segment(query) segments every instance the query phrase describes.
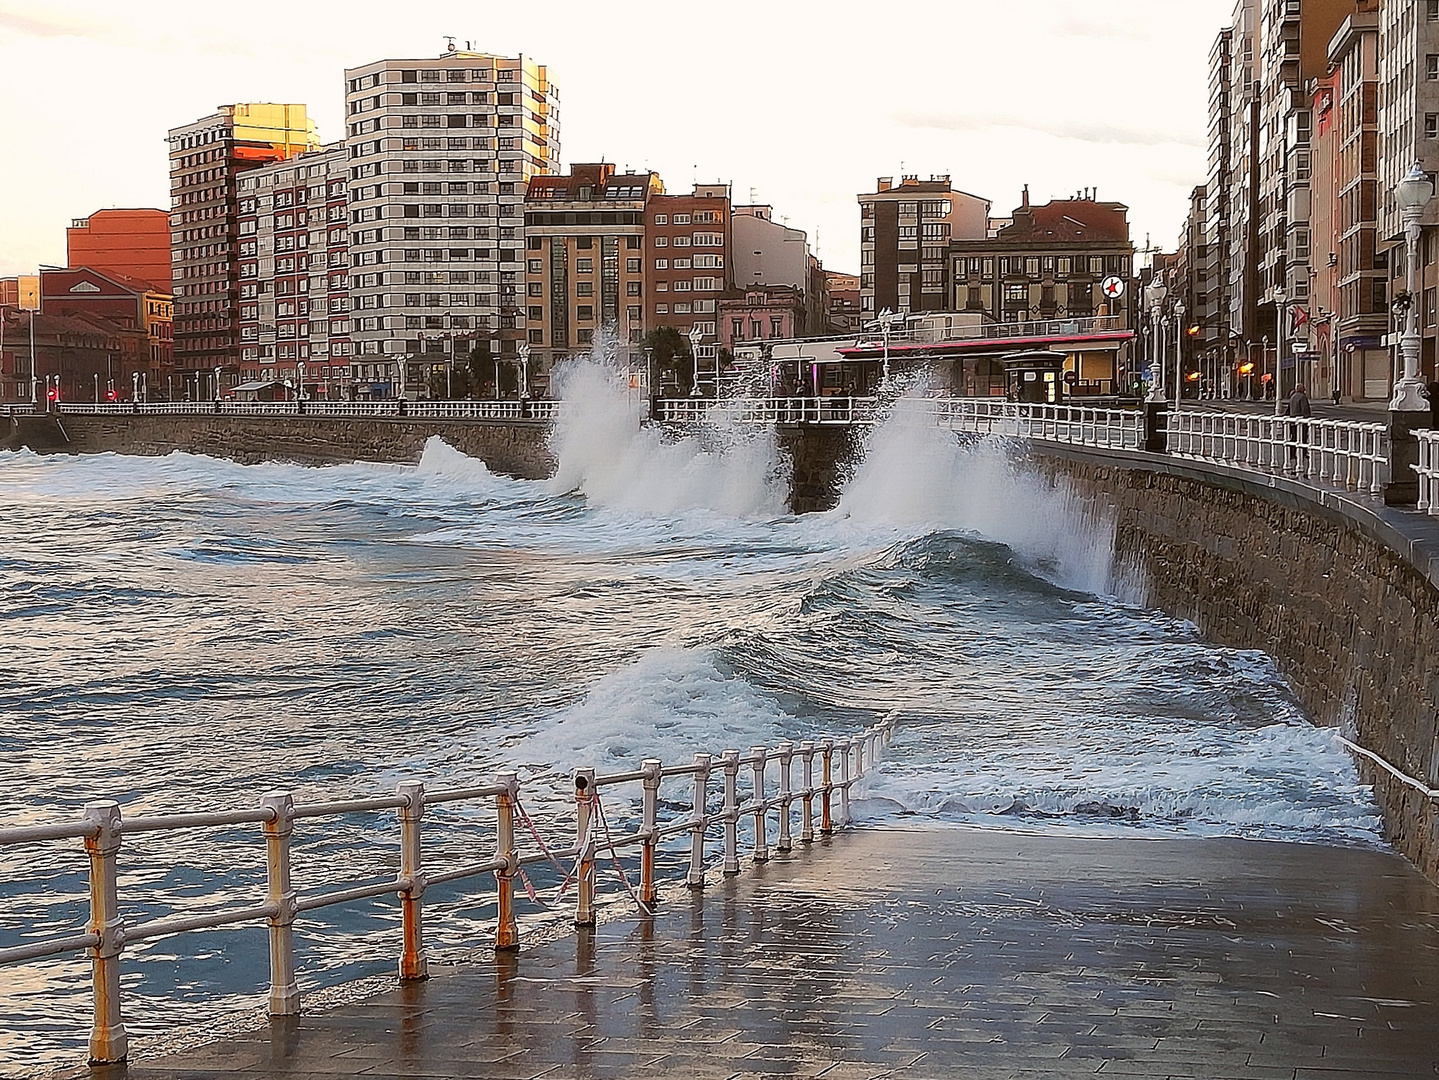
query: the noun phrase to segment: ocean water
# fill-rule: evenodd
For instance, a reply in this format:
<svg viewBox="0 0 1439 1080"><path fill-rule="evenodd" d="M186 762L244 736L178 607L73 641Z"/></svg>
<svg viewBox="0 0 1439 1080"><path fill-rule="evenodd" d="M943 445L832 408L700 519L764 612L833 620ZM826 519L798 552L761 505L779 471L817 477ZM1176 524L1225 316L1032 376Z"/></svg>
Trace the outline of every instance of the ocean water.
<svg viewBox="0 0 1439 1080"><path fill-rule="evenodd" d="M0 454L0 642L0 801L10 824L68 820L93 798L116 798L126 814L252 806L265 791L292 791L300 802L385 793L407 777L438 787L486 783L502 768L517 768L536 827L560 845L573 838L566 768L689 759L694 752L856 732L886 715L897 718L895 743L854 804L859 822L918 815L1006 828L1175 836L1227 835L1339 845L1380 844L1378 812L1342 747L1307 722L1267 656L1209 645L1189 626L1144 607L1144 584L1113 564L1106 516L1030 471L1012 446L943 434L903 410L871 433L837 510L798 518L785 514L786 468L770 433L723 426L682 437L641 428L633 405L596 365L579 365L565 383L578 407L552 436L560 467L549 482L514 481L433 440L419 465L245 466L203 458ZM124 951L126 1026L141 1038L263 1005L267 976L264 928L252 925L139 944ZM259 899L265 887L259 827L126 837L121 857L121 905L131 921ZM88 1023L88 964L83 957L0 969L0 1075L82 1060ZM0 851L0 947L75 930L85 923L85 857L77 841ZM393 969L398 943L396 904L389 897L302 916L298 933L303 991ZM393 814L364 814L298 826L295 877L301 891L393 876L399 861ZM458 954L490 935L491 882L430 891L425 932L439 955ZM424 859L434 867L485 857L494 845L490 807L427 810ZM611 825L624 826L635 808L620 792ZM663 793L682 812L689 795L685 781ZM540 867L532 876L542 891L559 876Z"/></svg>

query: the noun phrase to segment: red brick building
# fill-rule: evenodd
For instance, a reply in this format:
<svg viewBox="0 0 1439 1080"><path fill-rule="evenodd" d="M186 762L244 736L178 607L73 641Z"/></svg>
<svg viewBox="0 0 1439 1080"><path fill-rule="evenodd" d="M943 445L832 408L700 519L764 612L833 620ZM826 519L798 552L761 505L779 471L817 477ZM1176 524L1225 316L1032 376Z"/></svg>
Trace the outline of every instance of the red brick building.
<svg viewBox="0 0 1439 1080"><path fill-rule="evenodd" d="M155 389L149 378L149 340L143 328L116 325L94 315L55 315L0 308L3 325L3 344L0 348L0 403L7 404L54 399L65 401L130 400L137 385L142 396Z"/></svg>
<svg viewBox="0 0 1439 1080"><path fill-rule="evenodd" d="M670 326L686 337L696 325L704 335L697 360L702 371L713 371L718 365L717 319L719 298L731 287L732 220L729 186L724 184L697 185L690 195L652 195L645 206L646 309L645 324L649 331Z"/></svg>
<svg viewBox="0 0 1439 1080"><path fill-rule="evenodd" d="M148 282L87 267L42 271L40 277L41 312L45 315L91 317L118 329L141 330L146 334L146 373L152 396L163 396L173 375L173 322L171 297Z"/></svg>
<svg viewBox="0 0 1439 1080"><path fill-rule="evenodd" d="M97 211L86 218L76 219L67 231L67 265L71 267L88 267L147 283L168 296L171 292L172 263L169 212L161 209L108 209Z"/></svg>

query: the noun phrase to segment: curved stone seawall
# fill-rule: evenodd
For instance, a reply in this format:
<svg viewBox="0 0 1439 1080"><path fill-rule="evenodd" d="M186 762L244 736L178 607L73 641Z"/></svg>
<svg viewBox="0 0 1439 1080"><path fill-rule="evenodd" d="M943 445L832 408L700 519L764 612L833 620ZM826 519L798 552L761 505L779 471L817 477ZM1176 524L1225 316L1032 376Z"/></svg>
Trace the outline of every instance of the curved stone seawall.
<svg viewBox="0 0 1439 1080"><path fill-rule="evenodd" d="M199 416L62 414L58 419L65 440L43 441L43 424L54 425L54 418L36 417L37 440L31 448L85 453L108 452L154 456L180 451L250 463L270 461L322 464L362 461L417 463L429 438L438 436L455 449L484 462L491 470L525 479L543 479L552 474L554 465L546 440L547 424L540 421L453 421L393 418L203 415Z"/></svg>
<svg viewBox="0 0 1439 1080"><path fill-rule="evenodd" d="M1222 645L1263 651L1273 656L1314 723L1332 727L1431 788L1439 786L1439 528L1427 516L1271 478L1150 455L1035 448L1034 457L1051 477L1062 477L1115 522L1115 554L1120 566L1141 572L1148 605L1193 622L1207 638ZM1390 840L1432 880L1439 881L1439 818L1434 801L1360 758L1365 779L1374 784Z"/></svg>

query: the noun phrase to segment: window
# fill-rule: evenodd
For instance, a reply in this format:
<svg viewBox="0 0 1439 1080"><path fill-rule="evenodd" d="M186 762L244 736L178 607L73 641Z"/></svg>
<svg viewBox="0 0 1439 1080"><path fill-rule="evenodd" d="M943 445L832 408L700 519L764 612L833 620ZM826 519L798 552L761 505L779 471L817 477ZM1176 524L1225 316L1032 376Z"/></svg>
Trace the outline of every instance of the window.
<svg viewBox="0 0 1439 1080"><path fill-rule="evenodd" d="M1426 17L1428 21L1434 22L1439 21L1439 0L1427 0L1426 7Z"/></svg>
<svg viewBox="0 0 1439 1080"><path fill-rule="evenodd" d="M576 259L575 266L576 273L593 273L593 258L587 257L581 257Z"/></svg>
<svg viewBox="0 0 1439 1080"><path fill-rule="evenodd" d="M641 272L641 260L637 258L630 258L626 260L626 272L631 274Z"/></svg>
<svg viewBox="0 0 1439 1080"><path fill-rule="evenodd" d="M631 281L626 283L626 296L631 297L638 297L642 295L642 283L638 281Z"/></svg>
<svg viewBox="0 0 1439 1080"><path fill-rule="evenodd" d="M677 248L685 247L689 247L691 243L691 238L688 236L681 235L673 237L673 246Z"/></svg>
<svg viewBox="0 0 1439 1080"><path fill-rule="evenodd" d="M669 242L667 237L661 236L657 236L654 240L654 246L657 248L667 247Z"/></svg>
<svg viewBox="0 0 1439 1080"><path fill-rule="evenodd" d="M594 310L592 305L579 305L577 309L577 318L581 321L594 321Z"/></svg>
<svg viewBox="0 0 1439 1080"><path fill-rule="evenodd" d="M1439 113L1426 113L1424 120L1424 137L1427 139L1434 139L1439 138Z"/></svg>
<svg viewBox="0 0 1439 1080"><path fill-rule="evenodd" d="M655 214L653 220L655 225L664 225L668 223L668 218L666 214Z"/></svg>
<svg viewBox="0 0 1439 1080"><path fill-rule="evenodd" d="M543 259L529 259L527 265L527 271L532 274L539 274L543 272Z"/></svg>
<svg viewBox="0 0 1439 1080"><path fill-rule="evenodd" d="M588 297L593 295L594 286L592 282L588 281L579 281L575 283L577 296Z"/></svg>
<svg viewBox="0 0 1439 1080"><path fill-rule="evenodd" d="M1426 57L1426 80L1433 81L1439 80L1439 54L1428 54Z"/></svg>
<svg viewBox="0 0 1439 1080"><path fill-rule="evenodd" d="M691 218L689 214L675 214L673 217L673 224L678 225L685 225L691 223Z"/></svg>

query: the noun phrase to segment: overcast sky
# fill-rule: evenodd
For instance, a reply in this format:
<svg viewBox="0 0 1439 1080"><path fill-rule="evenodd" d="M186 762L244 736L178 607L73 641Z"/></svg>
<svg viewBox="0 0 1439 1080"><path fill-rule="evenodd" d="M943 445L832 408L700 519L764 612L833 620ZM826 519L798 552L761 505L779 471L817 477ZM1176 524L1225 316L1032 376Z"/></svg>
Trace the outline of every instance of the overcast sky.
<svg viewBox="0 0 1439 1080"><path fill-rule="evenodd" d="M307 103L326 142L343 137L343 69L376 59L439 55L447 33L494 54L524 53L547 65L560 93L562 163L602 160L658 170L671 192L688 190L694 180L732 182L736 202L767 201L791 226L806 229L830 269L857 271L859 218L855 196L882 175L950 173L956 186L993 200L995 214L1009 213L1026 182L1039 202L1090 187L1130 206L1135 242L1174 247L1193 185L1204 181L1208 51L1233 0L917 0L897 6L782 0L743 6L632 0L628 3L530 2L246 0L238 5L198 0L0 0L0 275L65 262L64 229L72 219L105 207L168 206L166 130L239 100Z"/></svg>

